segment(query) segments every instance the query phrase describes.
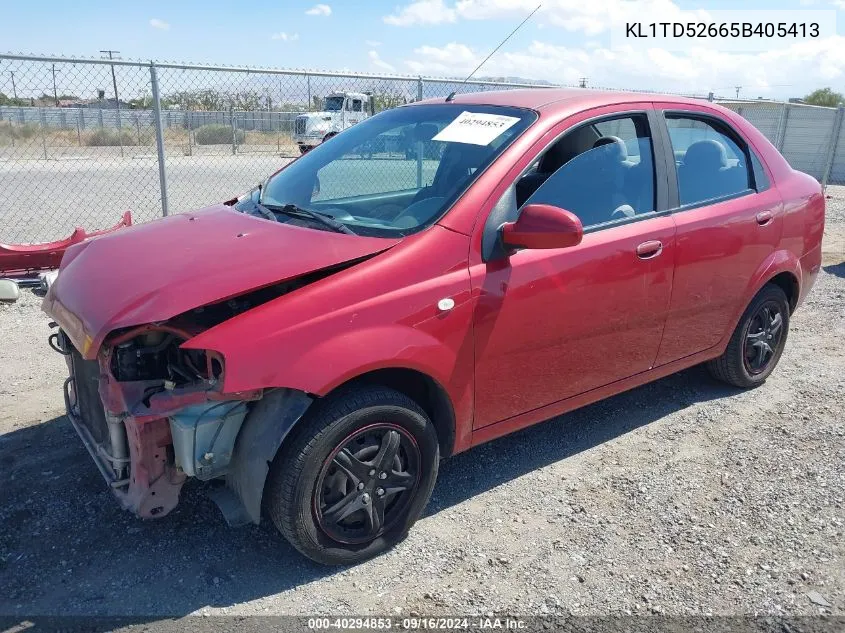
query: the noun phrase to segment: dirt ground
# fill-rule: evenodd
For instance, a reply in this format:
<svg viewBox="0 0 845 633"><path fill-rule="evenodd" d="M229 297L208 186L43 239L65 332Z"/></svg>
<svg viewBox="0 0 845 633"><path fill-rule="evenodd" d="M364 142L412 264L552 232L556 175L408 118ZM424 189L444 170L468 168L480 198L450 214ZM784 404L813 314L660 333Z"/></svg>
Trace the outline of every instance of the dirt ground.
<svg viewBox="0 0 845 633"><path fill-rule="evenodd" d="M28 291L19 302L0 309L0 616L32 615L339 614L737 614L803 615L845 612L845 205L845 188L831 188L823 270L808 301L794 316L786 350L777 370L762 388L743 392L716 383L696 367L444 461L430 507L405 542L389 553L351 569L322 568L301 557L268 525L229 529L199 483L185 486L180 507L160 521L143 522L120 510L62 412L61 387L65 374L63 359L46 346L47 320Z"/></svg>

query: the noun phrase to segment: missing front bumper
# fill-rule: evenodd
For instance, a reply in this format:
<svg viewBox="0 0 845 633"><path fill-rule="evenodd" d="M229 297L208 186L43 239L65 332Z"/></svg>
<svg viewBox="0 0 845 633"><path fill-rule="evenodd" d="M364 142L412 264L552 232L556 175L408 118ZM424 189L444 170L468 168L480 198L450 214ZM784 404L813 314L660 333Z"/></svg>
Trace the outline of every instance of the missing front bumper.
<svg viewBox="0 0 845 633"><path fill-rule="evenodd" d="M99 471L115 495L122 507L143 518L163 517L178 504L180 488L187 477L174 466L171 435L168 418L145 418L142 422L133 416L117 416L106 411L99 393L100 369L98 361L85 361L60 329L50 345L66 357L69 373L63 389L67 416Z"/></svg>

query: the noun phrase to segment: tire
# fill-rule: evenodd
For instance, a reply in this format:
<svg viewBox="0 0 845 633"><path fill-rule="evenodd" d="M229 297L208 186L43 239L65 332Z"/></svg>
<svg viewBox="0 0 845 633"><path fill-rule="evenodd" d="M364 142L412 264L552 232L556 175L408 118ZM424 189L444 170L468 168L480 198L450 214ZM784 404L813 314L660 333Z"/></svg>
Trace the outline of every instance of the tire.
<svg viewBox="0 0 845 633"><path fill-rule="evenodd" d="M318 402L283 445L272 462L264 494L265 508L274 525L297 550L316 562L329 565L349 565L363 561L387 550L404 538L427 504L436 480L439 463L439 444L433 425L421 408L404 394L388 388L374 386L350 389ZM388 468L384 457L394 445L398 446ZM378 507L382 510L379 525Z"/></svg>
<svg viewBox="0 0 845 633"><path fill-rule="evenodd" d="M783 290L777 285L767 283L753 299L741 317L724 353L718 358L707 363L708 371L719 380L740 388L751 388L762 384L775 368L783 352L788 334L790 314L788 300ZM777 328L773 322L776 318L764 315L767 309L780 315L780 324ZM766 353L764 345L768 347L770 351Z"/></svg>
<svg viewBox="0 0 845 633"><path fill-rule="evenodd" d="M313 148L309 147L311 146L299 145L299 149L302 156L303 155L308 152L308 151Z"/></svg>

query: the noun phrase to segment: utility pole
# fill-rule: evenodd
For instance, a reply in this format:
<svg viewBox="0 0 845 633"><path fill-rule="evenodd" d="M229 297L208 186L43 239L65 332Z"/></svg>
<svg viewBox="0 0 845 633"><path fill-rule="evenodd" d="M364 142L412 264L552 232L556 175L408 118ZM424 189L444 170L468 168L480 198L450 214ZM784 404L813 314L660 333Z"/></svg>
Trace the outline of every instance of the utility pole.
<svg viewBox="0 0 845 633"><path fill-rule="evenodd" d="M122 158L124 156L123 151L121 122L119 98L116 81L115 69L113 64L110 64L115 98L116 117L118 132L118 136L120 143L120 152ZM98 51L104 54L108 54L109 61L113 59L113 55L121 53L120 51L107 49Z"/></svg>
<svg viewBox="0 0 845 633"><path fill-rule="evenodd" d="M311 111L312 103L311 80L310 75L306 74L307 86L308 111Z"/></svg>
<svg viewBox="0 0 845 633"><path fill-rule="evenodd" d="M742 87L741 85L737 85L736 87L735 85L736 94L736 98L739 99L740 89L741 91Z"/></svg>
<svg viewBox="0 0 845 633"><path fill-rule="evenodd" d="M116 105L119 109L119 99L116 81L115 69L113 64L110 64L111 69L111 73L113 81L113 86L115 98ZM104 54L108 54L108 58L112 61L114 53L119 55L120 51L107 49L98 51Z"/></svg>
<svg viewBox="0 0 845 633"><path fill-rule="evenodd" d="M587 86L588 78L586 77L581 77L579 81L579 87L582 88L586 88Z"/></svg>
<svg viewBox="0 0 845 633"><path fill-rule="evenodd" d="M13 93L13 97L16 101L17 99L16 87L15 80L15 75L14 71L9 71L11 76L12 89Z"/></svg>
<svg viewBox="0 0 845 633"><path fill-rule="evenodd" d="M57 107L59 106L59 102L57 94L56 76L56 72L55 63L52 63L52 78L53 84L54 98L55 106Z"/></svg>

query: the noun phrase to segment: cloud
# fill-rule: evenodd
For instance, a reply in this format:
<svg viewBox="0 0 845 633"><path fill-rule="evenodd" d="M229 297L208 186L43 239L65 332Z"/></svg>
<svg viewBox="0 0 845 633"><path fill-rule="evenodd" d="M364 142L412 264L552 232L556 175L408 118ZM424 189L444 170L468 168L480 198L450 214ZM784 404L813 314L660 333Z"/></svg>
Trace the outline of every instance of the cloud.
<svg viewBox="0 0 845 633"><path fill-rule="evenodd" d="M149 21L150 26L157 29L162 30L170 30L170 24L160 19L154 18Z"/></svg>
<svg viewBox="0 0 845 633"><path fill-rule="evenodd" d="M398 9L394 14L383 17L384 23L396 26L409 26L418 24L425 25L431 25L456 22L458 16L456 10L445 5L443 0L418 0Z"/></svg>
<svg viewBox="0 0 845 633"><path fill-rule="evenodd" d="M409 69L416 74L446 75L459 74L465 70L470 71L484 58L479 56L466 45L452 42L441 48L425 45L414 50L416 57L405 62Z"/></svg>
<svg viewBox="0 0 845 633"><path fill-rule="evenodd" d="M371 65L379 69L391 72L395 72L395 67L391 64L381 59L377 51L371 49L368 54L369 59Z"/></svg>
<svg viewBox="0 0 845 633"><path fill-rule="evenodd" d="M298 33L293 33L279 32L271 35L271 39L280 41L289 42L293 42L298 41L299 37Z"/></svg>
<svg viewBox="0 0 845 633"><path fill-rule="evenodd" d="M373 40L366 40L365 43L368 47L373 48L378 47L382 45L382 42Z"/></svg>
<svg viewBox="0 0 845 633"><path fill-rule="evenodd" d="M331 6L324 4L318 4L304 12L308 15L317 16L330 16L332 12Z"/></svg>
<svg viewBox="0 0 845 633"><path fill-rule="evenodd" d="M581 77L587 77L591 86L705 95L711 90L724 97L734 93L728 86L741 85L745 96L803 96L818 87L845 81L845 58L840 54L845 47L845 37L837 35L820 40L798 42L789 47L756 53L721 52L700 48L677 52L660 49L611 49L601 45L588 49L535 40L521 49L499 52L482 67L477 76L509 76L546 80L556 84L577 85ZM462 43L453 42L441 47L421 46L403 61L404 67L415 74L427 74L465 77L487 54L488 50L474 49Z"/></svg>
<svg viewBox="0 0 845 633"><path fill-rule="evenodd" d="M536 18L548 26L556 26L572 32L583 32L590 37L606 31L614 24L619 24L627 21L644 20L644 16L655 16L654 21L681 21L682 15L689 19L696 15L701 15L702 11L683 11L671 0L597 0L590 2L579 0L545 0ZM385 23L397 26L430 25L455 22L459 20L518 20L526 16L537 7L537 0L456 0L448 4L443 0L417 0L397 9L394 13L383 18Z"/></svg>

